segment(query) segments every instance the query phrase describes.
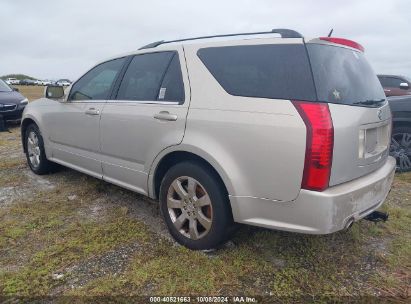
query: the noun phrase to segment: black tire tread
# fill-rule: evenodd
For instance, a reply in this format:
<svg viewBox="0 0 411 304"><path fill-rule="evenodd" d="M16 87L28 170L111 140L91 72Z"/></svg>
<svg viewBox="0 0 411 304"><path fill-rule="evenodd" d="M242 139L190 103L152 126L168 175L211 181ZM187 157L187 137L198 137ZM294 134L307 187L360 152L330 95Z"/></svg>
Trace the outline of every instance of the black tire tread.
<svg viewBox="0 0 411 304"><path fill-rule="evenodd" d="M170 233L178 243L191 249L196 250L204 250L217 248L229 239L234 231L233 226L232 214L227 193L218 176L204 164L194 161L187 161L178 163L169 169L163 178L160 189L160 207L162 214ZM208 193L212 202L213 214L213 223L210 231L206 236L198 240L192 240L179 233L174 227L168 214L166 198L168 189L171 183L179 176L191 176L201 183Z"/></svg>
<svg viewBox="0 0 411 304"><path fill-rule="evenodd" d="M40 164L38 168L33 167L30 162L27 150L26 148L26 156L28 164L30 168L35 174L39 175L43 175L55 172L55 171L59 169L57 164L52 162L47 159L44 147L44 143L43 138L39 129L37 125L33 123L27 127L27 128L25 132L25 141L27 145L27 139L30 132L32 131L36 132L39 141L40 153Z"/></svg>

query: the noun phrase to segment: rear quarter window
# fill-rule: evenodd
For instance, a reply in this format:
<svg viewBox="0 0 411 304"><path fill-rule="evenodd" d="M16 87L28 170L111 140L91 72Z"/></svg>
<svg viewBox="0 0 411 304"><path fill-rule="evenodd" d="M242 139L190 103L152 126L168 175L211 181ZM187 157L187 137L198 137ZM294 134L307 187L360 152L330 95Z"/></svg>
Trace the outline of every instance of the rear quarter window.
<svg viewBox="0 0 411 304"><path fill-rule="evenodd" d="M316 94L307 53L303 44L279 44L271 45L258 45L236 46L203 48L199 50L197 54L206 67L226 92L232 95L239 96L278 99L292 99L312 101L316 101Z"/></svg>

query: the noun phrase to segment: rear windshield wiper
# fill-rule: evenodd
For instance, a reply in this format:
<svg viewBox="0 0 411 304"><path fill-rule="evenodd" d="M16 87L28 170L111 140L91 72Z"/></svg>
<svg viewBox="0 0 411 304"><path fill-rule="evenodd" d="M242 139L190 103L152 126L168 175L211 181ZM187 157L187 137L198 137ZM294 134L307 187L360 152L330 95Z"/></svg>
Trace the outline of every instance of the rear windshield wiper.
<svg viewBox="0 0 411 304"><path fill-rule="evenodd" d="M379 104L385 101L385 99L381 99L379 100L368 100L355 102L352 104L357 105L372 105Z"/></svg>

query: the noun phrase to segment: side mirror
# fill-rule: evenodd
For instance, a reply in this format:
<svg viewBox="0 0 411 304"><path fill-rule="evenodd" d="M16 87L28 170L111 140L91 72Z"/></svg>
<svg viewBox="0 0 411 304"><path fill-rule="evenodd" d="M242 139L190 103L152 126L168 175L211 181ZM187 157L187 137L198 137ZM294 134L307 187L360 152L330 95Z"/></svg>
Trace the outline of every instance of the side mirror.
<svg viewBox="0 0 411 304"><path fill-rule="evenodd" d="M19 92L19 89L17 88L12 88L13 91L18 92Z"/></svg>
<svg viewBox="0 0 411 304"><path fill-rule="evenodd" d="M59 86L47 86L45 90L45 97L51 99L62 99L64 96L64 88Z"/></svg>
<svg viewBox="0 0 411 304"><path fill-rule="evenodd" d="M408 90L409 88L409 84L405 82L401 83L400 84L400 89Z"/></svg>

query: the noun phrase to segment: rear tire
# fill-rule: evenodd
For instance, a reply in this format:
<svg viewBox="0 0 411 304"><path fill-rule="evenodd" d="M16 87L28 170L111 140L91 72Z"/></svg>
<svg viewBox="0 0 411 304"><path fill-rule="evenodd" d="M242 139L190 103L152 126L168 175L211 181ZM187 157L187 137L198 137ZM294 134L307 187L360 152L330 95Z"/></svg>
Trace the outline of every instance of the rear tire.
<svg viewBox="0 0 411 304"><path fill-rule="evenodd" d="M390 150L390 155L396 158L397 164L397 172L406 172L411 171L411 126L400 126L402 127L397 127L393 129Z"/></svg>
<svg viewBox="0 0 411 304"><path fill-rule="evenodd" d="M45 151L44 146L44 142L41 134L39 129L36 124L30 124L27 128L25 132L26 156L28 164L30 168L34 173L38 175L42 175L54 172L58 169L58 165L54 163L47 160Z"/></svg>
<svg viewBox="0 0 411 304"><path fill-rule="evenodd" d="M233 221L228 196L218 176L206 166L198 162L183 162L175 165L168 170L163 179L160 188L160 208L165 221L170 233L178 243L191 249L196 250L203 250L216 248L227 240L231 236Z"/></svg>

